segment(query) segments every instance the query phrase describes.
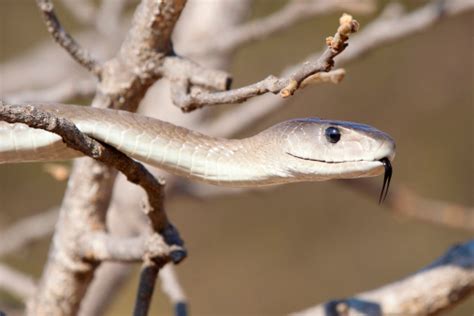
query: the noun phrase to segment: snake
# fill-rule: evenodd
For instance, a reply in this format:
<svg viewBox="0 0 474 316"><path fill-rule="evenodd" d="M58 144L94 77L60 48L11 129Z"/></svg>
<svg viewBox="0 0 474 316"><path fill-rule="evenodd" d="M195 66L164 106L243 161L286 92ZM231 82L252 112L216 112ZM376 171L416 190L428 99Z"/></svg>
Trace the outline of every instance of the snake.
<svg viewBox="0 0 474 316"><path fill-rule="evenodd" d="M40 104L33 107L71 121L83 133L99 141L109 145L137 160L179 176L215 185L235 187L255 187L297 182L323 181L333 179L347 179L378 176L384 173L384 179L379 202L386 198L392 174L392 162L395 156L395 141L388 134L368 125L344 121L328 120L317 118L301 118L288 120L272 126L252 136L239 139L229 139L209 136L164 121L125 111L64 104ZM31 128L21 123L9 123L0 121L0 164L11 163L64 160L80 157L81 153L66 146L61 137L56 134L40 129Z"/></svg>

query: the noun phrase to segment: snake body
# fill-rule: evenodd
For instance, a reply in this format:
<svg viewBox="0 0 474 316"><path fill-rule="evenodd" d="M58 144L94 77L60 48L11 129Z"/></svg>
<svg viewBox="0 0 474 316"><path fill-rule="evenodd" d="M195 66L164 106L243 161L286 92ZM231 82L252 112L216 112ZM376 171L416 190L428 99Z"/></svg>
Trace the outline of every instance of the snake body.
<svg viewBox="0 0 474 316"><path fill-rule="evenodd" d="M242 139L226 139L208 136L159 120L127 112L68 105L53 104L36 106L41 110L50 112L73 122L84 133L115 148L136 159L178 175L209 183L230 186L259 186L293 182L376 176L384 172L384 161L391 161L395 154L395 143L389 135L367 125L341 121L332 121L313 118L289 120L273 126L253 136ZM0 121L0 163L10 163L39 161L62 160L81 156L81 153L68 148L58 135L42 130L30 128L23 124L11 124Z"/></svg>

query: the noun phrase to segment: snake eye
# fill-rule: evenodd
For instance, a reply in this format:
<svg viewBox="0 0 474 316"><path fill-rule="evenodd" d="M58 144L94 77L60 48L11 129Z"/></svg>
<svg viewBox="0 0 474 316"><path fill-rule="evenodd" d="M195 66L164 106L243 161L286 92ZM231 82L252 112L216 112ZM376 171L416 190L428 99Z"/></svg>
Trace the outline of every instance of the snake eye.
<svg viewBox="0 0 474 316"><path fill-rule="evenodd" d="M336 143L340 140L341 134L338 128L334 127L330 126L332 127L328 127L325 131L325 135L329 143Z"/></svg>

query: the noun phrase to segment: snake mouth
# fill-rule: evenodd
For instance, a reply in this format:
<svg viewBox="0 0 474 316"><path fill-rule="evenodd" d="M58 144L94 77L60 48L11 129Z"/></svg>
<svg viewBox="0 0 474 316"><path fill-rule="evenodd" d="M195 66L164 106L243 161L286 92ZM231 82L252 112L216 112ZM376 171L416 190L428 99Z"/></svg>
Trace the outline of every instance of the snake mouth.
<svg viewBox="0 0 474 316"><path fill-rule="evenodd" d="M383 203L387 197L392 176L393 170L389 157L385 157L381 159L369 160L359 159L361 160L338 161L329 161L318 159L309 158L298 156L288 152L285 152L289 155L295 158L304 160L330 164L354 163L357 162L375 162L377 161L381 163L385 169L383 183L379 198L379 205Z"/></svg>
<svg viewBox="0 0 474 316"><path fill-rule="evenodd" d="M287 152L285 153L295 158L309 161L313 161L322 163L331 164L341 164L346 163L363 162L361 161L368 162L379 161L383 163L382 161L383 159L387 159L388 161L388 158L384 158L381 160L376 160L378 159L372 160L360 159L356 160L352 160L336 161L330 161L326 160L318 159L303 157L296 155L293 154L289 152Z"/></svg>

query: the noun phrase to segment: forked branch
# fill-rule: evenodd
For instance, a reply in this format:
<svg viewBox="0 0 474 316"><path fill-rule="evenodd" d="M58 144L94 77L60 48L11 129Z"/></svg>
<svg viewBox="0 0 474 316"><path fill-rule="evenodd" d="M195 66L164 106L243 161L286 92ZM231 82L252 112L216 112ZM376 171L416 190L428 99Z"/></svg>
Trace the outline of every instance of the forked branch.
<svg viewBox="0 0 474 316"><path fill-rule="evenodd" d="M183 244L177 232L170 223L163 208L163 187L164 183L154 177L144 166L112 147L102 143L84 134L71 122L66 119L57 117L50 112L42 111L31 105L22 106L0 103L0 119L10 123L23 123L31 127L45 130L57 134L62 137L63 141L71 148L81 152L90 157L115 168L123 173L127 178L131 182L141 186L147 193L149 204L147 211L153 230L161 234L167 244L178 246L178 249L171 251L170 258L176 263L181 261L186 255L185 249L181 248Z"/></svg>
<svg viewBox="0 0 474 316"><path fill-rule="evenodd" d="M270 76L265 79L250 85L236 89L220 92L211 92L200 89L196 89L190 82L181 80L174 80L172 88L172 94L173 102L185 112L189 112L204 106L229 103L240 103L250 98L270 92L275 94L279 93L281 97L285 98L293 94L300 86L305 79L317 73L330 71L334 65L334 58L346 48L349 35L357 31L359 27L359 23L349 15L345 14L340 19L340 25L334 36L326 39L327 48L320 57L315 61L304 63L288 77L279 78L274 76Z"/></svg>

